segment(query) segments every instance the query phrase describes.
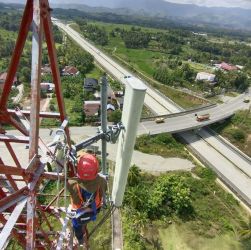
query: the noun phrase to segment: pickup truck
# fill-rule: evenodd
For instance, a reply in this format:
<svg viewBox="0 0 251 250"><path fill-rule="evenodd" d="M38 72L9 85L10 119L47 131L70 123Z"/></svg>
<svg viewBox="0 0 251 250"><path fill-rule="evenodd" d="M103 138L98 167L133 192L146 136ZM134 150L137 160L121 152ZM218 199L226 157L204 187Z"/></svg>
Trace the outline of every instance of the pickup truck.
<svg viewBox="0 0 251 250"><path fill-rule="evenodd" d="M206 120L208 120L210 118L210 114L203 114L201 115L195 114L196 118L196 120L200 122Z"/></svg>

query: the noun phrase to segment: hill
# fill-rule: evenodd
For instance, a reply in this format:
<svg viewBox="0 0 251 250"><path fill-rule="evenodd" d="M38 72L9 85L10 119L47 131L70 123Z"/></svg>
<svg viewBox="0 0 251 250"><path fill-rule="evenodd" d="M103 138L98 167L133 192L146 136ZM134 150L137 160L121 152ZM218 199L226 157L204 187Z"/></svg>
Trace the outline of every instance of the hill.
<svg viewBox="0 0 251 250"><path fill-rule="evenodd" d="M94 1L86 0L81 2L85 4L68 4L66 3L54 4L54 7L57 7L69 9L75 9L93 12L107 12L119 14L135 14L145 16L152 16L160 18L163 17L176 21L185 22L190 24L202 26L208 25L231 29L251 30L251 10L236 8L205 7L189 4L177 4L168 2L161 0L134 0L120 1L110 0L112 1L96 0Z"/></svg>

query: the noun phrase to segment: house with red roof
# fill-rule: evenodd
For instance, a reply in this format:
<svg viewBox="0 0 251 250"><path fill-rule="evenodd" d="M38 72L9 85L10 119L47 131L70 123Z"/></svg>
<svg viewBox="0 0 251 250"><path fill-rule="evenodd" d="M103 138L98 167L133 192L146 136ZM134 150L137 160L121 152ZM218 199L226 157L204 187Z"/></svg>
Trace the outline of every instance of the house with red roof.
<svg viewBox="0 0 251 250"><path fill-rule="evenodd" d="M78 69L76 67L70 66L65 66L63 70L62 71L62 75L67 76L77 76L79 73Z"/></svg>
<svg viewBox="0 0 251 250"><path fill-rule="evenodd" d="M85 101L84 104L84 111L86 116L97 116L101 105L101 101L100 100L94 101L95 100L91 100L89 101Z"/></svg>
<svg viewBox="0 0 251 250"><path fill-rule="evenodd" d="M231 71L238 70L238 68L234 65L223 62L219 65L220 68L227 71Z"/></svg>

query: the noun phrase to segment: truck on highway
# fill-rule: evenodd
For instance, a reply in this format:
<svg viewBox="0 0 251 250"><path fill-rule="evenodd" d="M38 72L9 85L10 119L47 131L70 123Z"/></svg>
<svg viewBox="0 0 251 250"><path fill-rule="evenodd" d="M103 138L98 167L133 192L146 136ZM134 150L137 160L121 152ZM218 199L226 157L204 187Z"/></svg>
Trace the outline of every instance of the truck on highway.
<svg viewBox="0 0 251 250"><path fill-rule="evenodd" d="M210 118L210 114L206 113L208 114L203 114L201 115L195 114L196 118L196 120L200 122L206 120L208 120Z"/></svg>

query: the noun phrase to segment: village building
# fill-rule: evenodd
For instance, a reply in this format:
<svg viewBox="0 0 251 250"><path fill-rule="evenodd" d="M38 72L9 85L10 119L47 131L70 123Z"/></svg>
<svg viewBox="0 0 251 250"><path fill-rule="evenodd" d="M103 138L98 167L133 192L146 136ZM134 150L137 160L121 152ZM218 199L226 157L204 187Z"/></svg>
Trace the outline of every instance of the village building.
<svg viewBox="0 0 251 250"><path fill-rule="evenodd" d="M109 103L107 105L107 110L108 114L114 111L115 111L116 108L114 107L115 106Z"/></svg>
<svg viewBox="0 0 251 250"><path fill-rule="evenodd" d="M65 66L63 70L62 71L62 75L65 76L76 76L80 74L78 73L80 73L76 67L72 66Z"/></svg>
<svg viewBox="0 0 251 250"><path fill-rule="evenodd" d="M98 87L98 80L94 78L85 78L84 81L84 91L89 92L94 92Z"/></svg>
<svg viewBox="0 0 251 250"><path fill-rule="evenodd" d="M122 91L114 91L115 98L116 97L120 97L124 96L124 92Z"/></svg>
<svg viewBox="0 0 251 250"><path fill-rule="evenodd" d="M97 116L99 113L99 109L100 111L101 104L100 100L95 101L91 100L93 101L85 101L84 104L84 111L86 116Z"/></svg>
<svg viewBox="0 0 251 250"><path fill-rule="evenodd" d="M215 67L219 69L221 69L226 71L230 71L239 70L237 69L239 68L234 65L223 62L219 64L215 64Z"/></svg>
<svg viewBox="0 0 251 250"><path fill-rule="evenodd" d="M40 85L41 90L47 93L49 93L54 92L55 86L56 85L52 83L42 82Z"/></svg>
<svg viewBox="0 0 251 250"><path fill-rule="evenodd" d="M95 91L94 95L93 93L95 100L101 100L101 93L99 91Z"/></svg>
<svg viewBox="0 0 251 250"><path fill-rule="evenodd" d="M109 86L111 85L108 85L107 90L107 94L108 100L111 100L116 99L115 95L111 87Z"/></svg>
<svg viewBox="0 0 251 250"><path fill-rule="evenodd" d="M216 77L215 75L210 73L204 72L199 72L199 74L198 72L195 80L197 81L201 81L214 82Z"/></svg>

